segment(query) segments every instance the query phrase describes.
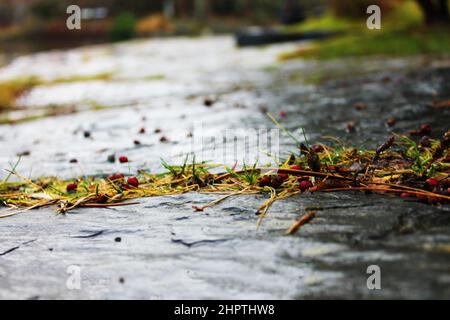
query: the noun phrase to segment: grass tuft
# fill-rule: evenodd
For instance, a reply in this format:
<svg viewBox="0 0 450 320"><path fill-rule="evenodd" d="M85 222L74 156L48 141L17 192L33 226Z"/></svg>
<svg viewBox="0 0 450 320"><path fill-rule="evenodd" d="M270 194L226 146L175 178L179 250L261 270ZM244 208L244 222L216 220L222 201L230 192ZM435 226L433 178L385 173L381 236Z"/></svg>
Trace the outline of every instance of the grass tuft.
<svg viewBox="0 0 450 320"><path fill-rule="evenodd" d="M439 140L432 138L427 146L421 145L408 137L396 134L374 150L346 146L335 140L333 144L316 144L322 147L317 148L301 145L301 156L291 156L276 167L258 167L256 163L252 166L243 165L243 169L239 170L220 165L195 162L195 156L190 163L187 156L182 166L173 166L162 160L162 164L167 170L158 174L142 171L138 173L139 187L130 186L123 175L117 179L97 177L81 177L77 179L61 180L54 177L48 177L32 180L20 176L16 170L18 162L8 172L21 182L10 182L9 177L0 183L0 204L9 207L14 210L0 217L6 217L28 210L43 207L54 206L60 214L79 207L104 207L136 204L127 201L148 197L180 194L194 191L199 192L226 195L209 204L193 209L200 211L229 197L246 194L265 193L271 195L256 212L259 216L259 225L271 206L276 201L306 192L325 192L350 191L375 192L390 195L399 195L410 200L423 201L433 204L449 203L450 169L450 130ZM218 167L224 167L225 173L215 173Z"/></svg>

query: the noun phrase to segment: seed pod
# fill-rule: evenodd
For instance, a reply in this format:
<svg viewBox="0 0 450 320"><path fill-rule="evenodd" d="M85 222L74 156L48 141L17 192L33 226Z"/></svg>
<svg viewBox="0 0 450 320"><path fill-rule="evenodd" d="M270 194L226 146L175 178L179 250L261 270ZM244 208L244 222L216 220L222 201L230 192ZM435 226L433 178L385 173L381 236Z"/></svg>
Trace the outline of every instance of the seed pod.
<svg viewBox="0 0 450 320"><path fill-rule="evenodd" d="M374 162L378 161L379 157L380 157L381 153L385 151L391 147L392 147L393 144L395 140L395 138L396 137L392 136L385 142L380 146L377 148L376 153L374 157L373 162Z"/></svg>

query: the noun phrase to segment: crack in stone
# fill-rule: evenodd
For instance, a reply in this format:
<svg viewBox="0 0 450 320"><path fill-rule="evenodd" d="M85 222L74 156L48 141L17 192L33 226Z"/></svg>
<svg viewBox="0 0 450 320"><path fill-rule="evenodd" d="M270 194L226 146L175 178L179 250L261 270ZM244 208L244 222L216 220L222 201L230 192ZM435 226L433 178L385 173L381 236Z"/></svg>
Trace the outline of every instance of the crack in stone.
<svg viewBox="0 0 450 320"><path fill-rule="evenodd" d="M0 252L0 256L4 256L20 248L21 246L26 245L33 242L37 240L38 239L34 239L32 240L31 240L24 242L17 246L11 248L1 253Z"/></svg>
<svg viewBox="0 0 450 320"><path fill-rule="evenodd" d="M85 235L81 235L71 237L73 238L91 238L96 237L103 234L105 230L101 230L99 231L91 234Z"/></svg>
<svg viewBox="0 0 450 320"><path fill-rule="evenodd" d="M192 242L187 242L181 239L171 239L172 242L175 243L181 244L189 248L196 246L208 244L211 244L224 242L229 240L231 239L224 239L208 240L210 239L196 241Z"/></svg>

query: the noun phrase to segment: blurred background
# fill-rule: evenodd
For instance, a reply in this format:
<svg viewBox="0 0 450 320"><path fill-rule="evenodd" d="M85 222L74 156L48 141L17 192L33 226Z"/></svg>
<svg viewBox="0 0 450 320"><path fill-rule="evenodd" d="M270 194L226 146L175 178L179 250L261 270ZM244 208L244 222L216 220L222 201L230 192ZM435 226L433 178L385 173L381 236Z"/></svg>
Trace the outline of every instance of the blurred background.
<svg viewBox="0 0 450 320"><path fill-rule="evenodd" d="M188 60L185 40L195 47L192 58L203 60L210 55L212 59L221 59L226 56L226 51L207 46L208 40L224 45L233 39L234 33L238 45L258 45L289 41L291 46L272 48L278 52L275 59L281 61L305 59L322 60L371 56L394 57L421 56L431 59L438 57L447 57L450 50L450 36L449 0L227 0L0 0L0 66L6 66L16 58L30 53L56 49L75 48L90 44L109 43L134 39L153 39L152 44L161 55L170 60L175 54L183 65ZM27 67L27 71L13 71L14 78L26 78L11 82L5 69L0 75L9 82L0 82L0 110L17 110L17 98L42 82L25 75L31 70ZM67 7L74 3L81 8L81 30L68 30L66 23L68 18ZM381 8L381 29L369 30L366 24L367 17L367 6L375 4ZM69 77L76 70L67 70L61 65L53 64L61 77ZM164 54L164 39L173 38L177 43L171 51ZM235 50L230 42L226 47L231 55L245 55L246 50ZM93 78L108 80L112 71L104 69ZM252 53L254 57L248 60L265 59L261 49ZM226 40L202 35L225 35ZM204 39L204 49L195 45L200 39ZM123 53L118 53L116 64L120 65ZM42 77L43 70L31 74ZM175 36L183 36L178 42ZM319 73L316 67L312 73ZM201 67L206 67L206 63L201 63ZM168 69L171 64L164 64Z"/></svg>
<svg viewBox="0 0 450 320"><path fill-rule="evenodd" d="M304 14L317 14L326 10L325 1L302 0L304 1L238 0L134 0L127 1L107 0L2 0L0 6L0 15L1 39L15 39L23 37L44 37L48 39L86 39L120 40L135 37L162 35L196 35L209 32L216 33L232 32L244 25L254 24L261 25L271 25L278 24L281 19L288 20L294 18L295 22L301 20ZM79 5L82 9L82 30L78 32L69 32L66 27L66 8L72 4ZM282 10L291 5L292 17L288 17Z"/></svg>
<svg viewBox="0 0 450 320"><path fill-rule="evenodd" d="M4 55L7 51L11 54L54 48L70 47L86 44L122 40L138 37L185 35L195 36L210 33L226 33L235 32L245 26L255 25L267 27L278 25L288 25L283 29L287 32L309 32L313 31L340 32L343 37L340 41L326 44L323 50L295 53L288 57L314 55L319 57L374 53L400 54L446 52L448 48L449 0L250 0L42 0L0 0L0 42ZM366 9L369 4L377 4L382 8L383 28L381 32L370 32L370 39L365 22L367 17ZM72 4L78 4L82 9L82 29L75 31L66 29L67 7ZM353 39L358 36L357 45ZM358 41L362 37L364 42Z"/></svg>

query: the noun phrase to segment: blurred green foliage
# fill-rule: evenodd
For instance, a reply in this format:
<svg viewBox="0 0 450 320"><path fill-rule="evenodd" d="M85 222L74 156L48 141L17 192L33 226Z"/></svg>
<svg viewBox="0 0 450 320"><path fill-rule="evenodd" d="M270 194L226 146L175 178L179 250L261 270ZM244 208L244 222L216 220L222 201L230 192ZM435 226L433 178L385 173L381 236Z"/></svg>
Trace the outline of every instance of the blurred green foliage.
<svg viewBox="0 0 450 320"><path fill-rule="evenodd" d="M424 15L416 1L410 0L396 1L397 6L392 8L390 12L382 15L382 30L368 30L365 17L353 18L338 16L332 10L320 17L310 19L290 29L292 31L309 31L313 30L330 31L339 31L343 33L339 36L322 41L315 42L312 47L291 52L281 55L282 59L304 58L323 59L342 58L356 56L381 55L400 56L420 54L446 54L450 53L449 31L447 26L425 27L424 22Z"/></svg>
<svg viewBox="0 0 450 320"><path fill-rule="evenodd" d="M42 0L36 2L32 4L31 8L31 12L37 17L41 19L46 20L62 15L65 11L63 7L63 3L61 2L56 2L53 0Z"/></svg>
<svg viewBox="0 0 450 320"><path fill-rule="evenodd" d="M370 36L349 35L325 41L307 49L287 53L281 56L282 60L299 58L316 59L329 59L350 57L357 56L383 55L394 56L402 56L422 54L433 54L442 55L450 53L450 43L448 40L448 34L441 28L431 30L419 30L407 32L397 32L381 33Z"/></svg>
<svg viewBox="0 0 450 320"><path fill-rule="evenodd" d="M115 17L112 23L109 33L112 40L117 41L126 40L131 38L134 36L137 22L136 17L132 13L128 12L124 12Z"/></svg>
<svg viewBox="0 0 450 320"><path fill-rule="evenodd" d="M383 13L388 13L392 10L397 6L401 4L402 0L329 0L330 6L333 12L336 16L340 16L353 18L357 18L364 17L366 13L366 8L371 5L378 5Z"/></svg>

